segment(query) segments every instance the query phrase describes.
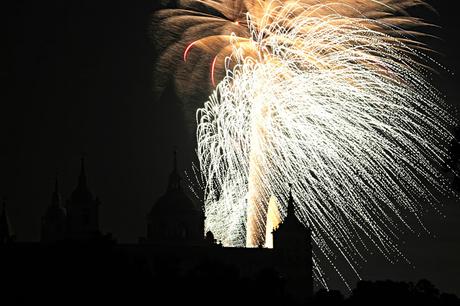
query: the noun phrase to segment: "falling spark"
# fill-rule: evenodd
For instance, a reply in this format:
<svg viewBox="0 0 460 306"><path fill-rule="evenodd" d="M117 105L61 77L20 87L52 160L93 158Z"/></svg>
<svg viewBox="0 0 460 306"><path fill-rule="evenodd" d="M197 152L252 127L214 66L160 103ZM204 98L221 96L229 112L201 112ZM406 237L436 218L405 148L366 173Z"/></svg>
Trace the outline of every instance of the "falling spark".
<svg viewBox="0 0 460 306"><path fill-rule="evenodd" d="M400 25L418 21L409 17L395 17L372 10L358 11L358 4L387 7L400 11L405 5L422 3L418 1L343 1L346 5L334 5L330 0L321 5L307 5L310 1L268 1L263 16L253 16L248 10L245 28L250 30L244 45L236 34L230 36L224 62L225 75L203 107L197 111L197 150L205 186L206 228L227 246L256 246L270 243L266 236L272 223L267 217L273 209L269 203L278 203L279 215L286 216L287 187L291 182L300 222L311 228L314 250L315 277L326 287L321 264L324 259L340 273L335 264L337 257L344 259L358 276L359 261L366 259L364 251L374 246L387 258L404 257L397 245L398 234L406 230L415 231L416 225L408 222L412 215L422 227L422 215L425 205L437 206L434 190L444 192L449 189L439 170L448 157L446 145L452 137L448 130L453 123L439 92L428 82L430 59L422 54L415 39L402 36Z"/></svg>

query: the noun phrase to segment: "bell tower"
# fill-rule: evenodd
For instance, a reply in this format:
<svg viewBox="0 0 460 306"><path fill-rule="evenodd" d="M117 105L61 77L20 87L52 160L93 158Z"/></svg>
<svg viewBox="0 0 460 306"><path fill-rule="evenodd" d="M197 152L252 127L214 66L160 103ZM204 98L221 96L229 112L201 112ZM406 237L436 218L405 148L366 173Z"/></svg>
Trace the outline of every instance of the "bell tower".
<svg viewBox="0 0 460 306"><path fill-rule="evenodd" d="M41 241L46 242L53 242L63 240L66 238L67 230L66 213L66 209L62 205L61 194L60 196L58 178L56 174L53 194L52 195L51 203L46 210L45 214L42 218L41 231Z"/></svg>
<svg viewBox="0 0 460 306"><path fill-rule="evenodd" d="M309 227L304 225L296 216L295 203L291 188L289 194L286 216L278 228L273 231L273 247L278 257L278 260L280 273L284 275L286 279L286 291L298 300L305 300L313 295L313 273L312 258L311 231Z"/></svg>
<svg viewBox="0 0 460 306"><path fill-rule="evenodd" d="M85 168L85 160L82 156L81 161L80 173L76 189L72 192L71 196L66 205L67 211L67 220L68 236L70 239L81 240L89 240L100 236L99 223L99 207L101 203L98 198L94 198L87 185L87 180Z"/></svg>
<svg viewBox="0 0 460 306"><path fill-rule="evenodd" d="M6 199L4 198L2 202L2 204L0 214L0 245L2 244L6 244L14 241L14 236L12 232L6 208Z"/></svg>

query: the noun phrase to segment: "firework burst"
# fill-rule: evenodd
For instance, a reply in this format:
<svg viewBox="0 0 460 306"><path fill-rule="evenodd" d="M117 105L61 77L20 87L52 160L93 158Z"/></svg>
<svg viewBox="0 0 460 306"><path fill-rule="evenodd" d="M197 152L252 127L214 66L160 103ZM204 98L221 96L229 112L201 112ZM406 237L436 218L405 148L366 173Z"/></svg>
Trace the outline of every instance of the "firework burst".
<svg viewBox="0 0 460 306"><path fill-rule="evenodd" d="M296 15L307 17L319 18L334 15L346 18L360 18L361 22L368 21L368 26L382 32L388 31L387 26L382 27L383 24L391 26L391 35L410 34L411 27L423 25L422 21L407 14L406 9L419 5L425 5L423 0L342 0L338 1L332 0L274 0L179 0L175 1L163 1L166 8L158 10L152 19L156 30L152 33L160 55L156 61L155 70L157 84L154 89L160 93L169 80L168 76L172 77L179 92L184 100L188 102L190 97L201 99L197 93L208 95L213 75L215 83L225 76L224 62L226 57L232 53L233 47L231 41L237 40L240 48L248 52L253 52L253 41L264 37L255 38L251 36L254 32L247 23L248 13L252 19L251 24L259 29L266 28L268 24L278 16L282 18L290 17L285 21L285 26L289 26L289 20L293 21ZM374 23L375 19L382 23ZM292 9L294 6L302 9ZM291 15L286 17L286 11ZM213 67L213 74L209 73Z"/></svg>
<svg viewBox="0 0 460 306"><path fill-rule="evenodd" d="M402 256L397 245L398 234L406 229L413 231L415 225L407 221L411 215L423 226L421 219L424 206L429 205L436 209L436 199L428 185L441 192L448 190L438 169L448 157L446 145L451 137L448 129L453 123L439 92L428 83L430 59L420 52L425 47L417 41L410 27L421 25L421 21L405 14L405 9L417 5L422 5L424 1L396 1L348 0L337 1L179 1L184 9L161 10L157 17L176 26L176 30L186 25L191 27L173 42L162 57L166 64L179 55L187 63L174 65L176 84L184 88L183 94L193 89L187 69L193 69L195 80L203 80L206 74L217 86L210 98L197 113L197 150L205 186L206 228L227 246L256 246L266 244L268 225L276 227L276 221L270 215L286 216L288 185L292 184L298 219L313 230L315 277L327 287L321 268L325 260L334 267L337 257L345 259L354 272L369 246L375 247L389 260Z"/></svg>
<svg viewBox="0 0 460 306"><path fill-rule="evenodd" d="M248 27L256 31L252 36L263 38L253 41L253 50L261 50L257 57L249 56L235 38L232 56L227 58L227 74L203 109L198 112L198 152L202 171L208 184L206 197L207 225L225 244L255 246L265 243L268 202L273 197L286 204L287 185L292 182L298 206L298 218L313 229L313 240L320 253L314 258L325 257L333 264L337 252L354 268L358 260L363 258L361 245L373 244L389 259L401 256L395 242L402 227L413 230L406 220L408 213L420 220L421 203L434 203L435 199L427 188L427 184L446 190L437 167L448 157L444 145L450 136L446 128L450 123L438 92L426 82L427 69L415 62L424 60L420 54L402 41L375 29L385 27L365 19L348 19L336 14L320 17L290 16L290 9L280 13L263 28L259 28L248 18ZM282 205L277 208L285 215L286 207ZM322 274L317 266L317 278ZM303 10L292 6L291 10Z"/></svg>

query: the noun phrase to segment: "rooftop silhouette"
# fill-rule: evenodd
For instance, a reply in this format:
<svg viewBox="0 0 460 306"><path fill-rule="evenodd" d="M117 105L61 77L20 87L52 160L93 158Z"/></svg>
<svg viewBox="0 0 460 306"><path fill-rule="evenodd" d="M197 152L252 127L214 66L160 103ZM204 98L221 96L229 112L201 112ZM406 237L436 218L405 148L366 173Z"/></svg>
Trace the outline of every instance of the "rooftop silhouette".
<svg viewBox="0 0 460 306"><path fill-rule="evenodd" d="M310 239L311 231L303 226L295 215L293 194L289 197L288 213L284 221L274 232L274 249L262 248L228 248L219 243L211 232L204 233L205 214L202 204L190 199L181 184L181 176L178 170L177 153L174 152L172 169L166 191L153 205L146 217L146 236L140 238L138 243L120 244L109 234L103 234L99 227L99 207L101 203L89 189L85 164L85 158L81 158L80 171L75 189L71 193L68 199L64 202L60 193L58 178L56 174L50 203L43 215L41 225L41 241L37 243L17 242L11 244L9 225L4 204L0 222L2 244L0 252L3 257L1 262L9 264L6 274L21 282L18 270L26 270L23 276L29 279L35 279L41 275L54 275L55 279L51 283L62 291L57 296L70 292L62 287L61 280L79 289L82 276L85 280L85 288L91 284L105 288L120 286L119 282L137 294L137 298L144 298L147 292L139 293L137 287L155 286L155 292L160 295L167 293L172 296L177 292L188 292L186 296L177 296L178 300L189 300L194 290L198 292L203 288L208 288L202 295L209 302L218 298L224 288L239 285L240 293L235 293L234 299L245 297L256 302L265 299L253 293L255 289L272 288L273 295L266 302L281 301L304 302L311 298L313 291L312 251ZM110 299L118 300L120 295L114 294ZM96 292L103 302L102 292ZM96 284L94 279L100 279L101 283ZM44 289L37 281L37 288Z"/></svg>

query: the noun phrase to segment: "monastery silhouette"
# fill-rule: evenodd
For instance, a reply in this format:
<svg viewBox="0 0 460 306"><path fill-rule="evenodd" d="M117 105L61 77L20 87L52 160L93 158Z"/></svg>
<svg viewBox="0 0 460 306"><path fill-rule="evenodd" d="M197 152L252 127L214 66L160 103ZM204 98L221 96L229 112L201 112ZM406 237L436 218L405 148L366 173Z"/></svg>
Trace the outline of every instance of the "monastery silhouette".
<svg viewBox="0 0 460 306"><path fill-rule="evenodd" d="M102 234L99 225L99 208L102 202L93 195L88 186L84 157L81 161L81 167L77 186L65 203L62 199L57 178L51 200L41 220L41 242L15 242L11 230L4 201L0 219L0 251L4 257L1 261L13 263L10 267L11 278L18 278L16 270L23 266L24 261L28 261L26 277L35 278L35 265L44 267L37 274L50 272L63 280L68 278L70 274L62 274L61 269L74 271L70 284L81 277L80 273L92 267L85 278L91 278L93 273L97 275L108 272L102 279L109 279L109 284L122 275L129 275L138 279L130 281L144 288L147 283L161 281L162 285L155 287L164 293L171 292L172 297L184 281L189 280L188 284L183 286L190 289L200 287L200 282L211 288L218 283L225 284L245 280L245 289L263 286L262 291L272 287L269 301L273 302L278 297L290 297L292 301L303 302L312 297L313 289L311 233L296 217L293 196L289 196L287 215L278 228L273 231L273 248L262 248L224 247L214 239L214 235L210 232L204 233L205 214L201 204L190 200L182 186L175 153L173 167L166 192L158 199L146 217L146 236L140 238L138 243L118 243L108 234ZM124 269L118 264L112 265L115 257ZM33 254L34 260L30 260L26 254ZM55 282L51 282L60 288L61 284ZM258 285L248 285L252 281ZM34 261L42 259L42 263ZM109 261L109 267L105 267Z"/></svg>

